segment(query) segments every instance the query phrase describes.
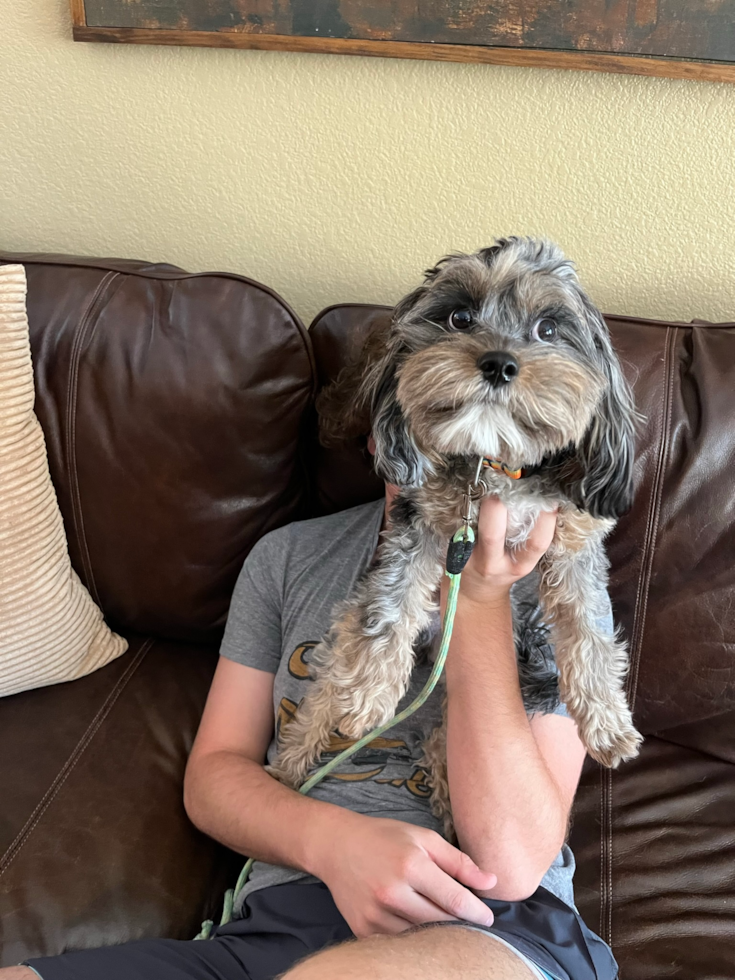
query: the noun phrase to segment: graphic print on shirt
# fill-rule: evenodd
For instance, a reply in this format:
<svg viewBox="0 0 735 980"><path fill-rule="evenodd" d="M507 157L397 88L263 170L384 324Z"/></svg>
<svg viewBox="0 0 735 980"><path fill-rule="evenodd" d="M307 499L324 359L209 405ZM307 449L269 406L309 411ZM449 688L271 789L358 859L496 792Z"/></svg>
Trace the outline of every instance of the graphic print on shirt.
<svg viewBox="0 0 735 980"><path fill-rule="evenodd" d="M410 777L403 779L376 779L376 783L389 785L398 788L404 787L413 795L420 798L429 798L431 794L431 788L427 782L427 774L426 770L420 768L416 768Z"/></svg>
<svg viewBox="0 0 735 980"><path fill-rule="evenodd" d="M311 641L298 645L291 655L288 662L288 671L291 676L300 680L310 679L309 665L305 658L305 654L310 650L316 647L318 643L314 641Z"/></svg>
<svg viewBox="0 0 735 980"><path fill-rule="evenodd" d="M423 769L415 767L410 777L376 779L390 763L410 763L413 758L410 748L404 740L378 737L349 759L351 766L359 768L357 772L338 772L330 774L329 779L336 779L345 782L357 782L370 780L399 789L404 789L416 797L424 799L429 797L431 791L426 782L427 774ZM301 681L310 679L309 663L306 657L307 653L319 644L315 640L298 645L288 659L288 673L294 678ZM326 764L341 752L353 745L358 740L344 737L335 731L331 736L329 746L321 755L321 765ZM277 714L276 727L277 734L292 720L298 708L298 703L287 697L281 697Z"/></svg>

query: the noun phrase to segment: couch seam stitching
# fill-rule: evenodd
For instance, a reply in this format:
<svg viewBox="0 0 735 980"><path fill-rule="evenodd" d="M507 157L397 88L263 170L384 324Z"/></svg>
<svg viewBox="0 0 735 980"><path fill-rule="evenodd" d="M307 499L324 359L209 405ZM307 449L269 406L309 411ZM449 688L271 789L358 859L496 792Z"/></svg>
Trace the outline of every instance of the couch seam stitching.
<svg viewBox="0 0 735 980"><path fill-rule="evenodd" d="M636 590L635 613L631 639L631 645L635 647L640 618L639 610L642 601L645 563L647 556L647 548L650 531L651 515L655 498L657 470L654 474L649 502L645 533L643 543L643 557ZM663 367L664 383L658 419L659 433L659 450L658 455L660 460L661 446L663 442L664 422L666 411L667 395L666 382L667 366L670 332L667 331L664 337Z"/></svg>
<svg viewBox="0 0 735 980"><path fill-rule="evenodd" d="M638 638L641 610L643 599L646 563L648 556L648 547L652 517L652 513L655 507L656 479L658 464L657 459L657 467L654 473L648 507L645 531L643 540L641 566L637 582L634 611L634 620L631 635L631 660L628 677L626 681L626 695L630 698L632 683L632 676L637 672L637 666ZM664 353L662 359L663 363L664 383L658 419L659 437L658 459L660 460L661 448L663 437L667 395L665 382L666 378L666 365L668 354L669 333L664 334Z"/></svg>
<svg viewBox="0 0 735 980"><path fill-rule="evenodd" d="M604 936L603 920L603 912L605 905L605 898L604 894L605 886L605 865L604 858L605 850L604 841L605 823L604 800L604 790L603 769L599 766L599 795L600 817L600 893L599 916L599 933L601 937Z"/></svg>
<svg viewBox="0 0 735 980"><path fill-rule="evenodd" d="M600 913L601 933L610 946L612 942L612 896L613 892L612 865L612 772L600 766L601 778L601 806L602 818L601 837L602 841L601 854L601 860L604 870L602 876L602 888L603 900Z"/></svg>
<svg viewBox="0 0 735 980"><path fill-rule="evenodd" d="M633 640L633 662L627 687L631 710L635 707L637 692L641 655L647 615L647 606L661 509L663 481L670 448L670 434L673 403L674 362L675 341L678 328L674 327L667 332L664 362L664 372L665 384L661 415L661 440L651 496L644 548L644 558L635 605L640 611L634 627Z"/></svg>
<svg viewBox="0 0 735 980"><path fill-rule="evenodd" d="M39 803L25 823L0 860L0 877L2 877L15 860L43 816L60 791L99 729L107 717L135 672L154 642L152 638L144 643L95 716Z"/></svg>
<svg viewBox="0 0 735 980"><path fill-rule="evenodd" d="M111 271L101 280L80 321L72 346L70 357L71 362L68 382L66 412L67 424L66 443L70 486L72 497L72 509L74 524L79 541L81 557L86 579L86 584L96 603L100 606L100 598L97 588L86 538L76 462L76 414L79 368L82 347L90 326L92 317L109 285L121 274Z"/></svg>
<svg viewBox="0 0 735 980"><path fill-rule="evenodd" d="M636 594L636 616L631 637L631 668L627 685L627 691L632 710L635 703L649 587L659 519L664 469L668 456L670 425L673 399L672 394L674 373L673 368L674 339L678 328L668 327L664 340L664 390L659 417L660 444L657 463L652 486L643 547L644 553ZM601 769L600 805L601 811L601 888L600 922L601 934L612 947L613 874L613 808L612 803L613 771Z"/></svg>
<svg viewBox="0 0 735 980"><path fill-rule="evenodd" d="M608 879L609 884L608 891L608 934L609 938L608 943L612 946L612 923L613 891L614 887L613 878L613 807L612 802L613 774L611 770L606 770L605 774L606 778L608 821L608 842L607 857Z"/></svg>

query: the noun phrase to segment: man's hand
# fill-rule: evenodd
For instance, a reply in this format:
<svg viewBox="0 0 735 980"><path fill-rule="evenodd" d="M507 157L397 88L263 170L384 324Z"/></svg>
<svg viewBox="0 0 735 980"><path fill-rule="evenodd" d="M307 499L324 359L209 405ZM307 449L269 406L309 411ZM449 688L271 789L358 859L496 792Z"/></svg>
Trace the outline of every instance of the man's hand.
<svg viewBox="0 0 735 980"><path fill-rule="evenodd" d="M355 935L360 938L375 934L395 934L421 923L464 918L476 924L489 925L494 920L491 911L470 889L489 890L496 884L496 876L482 871L470 858L433 831L395 820L347 813L323 843L323 852L313 864L314 873L327 885L338 908Z"/></svg>
<svg viewBox="0 0 735 980"><path fill-rule="evenodd" d="M485 605L506 599L513 584L530 573L551 544L556 526L556 512L542 512L523 547L512 552L506 548L508 512L506 507L497 496L484 498L480 506L476 544L471 557L462 575L460 595L463 600ZM442 589L444 598L448 585L448 580L445 575Z"/></svg>

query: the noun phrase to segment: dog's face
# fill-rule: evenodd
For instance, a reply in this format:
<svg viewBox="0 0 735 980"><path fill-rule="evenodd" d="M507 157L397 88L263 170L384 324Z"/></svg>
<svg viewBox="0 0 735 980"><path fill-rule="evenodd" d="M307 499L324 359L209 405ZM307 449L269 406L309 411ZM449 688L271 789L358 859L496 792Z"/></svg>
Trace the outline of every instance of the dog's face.
<svg viewBox="0 0 735 980"><path fill-rule="evenodd" d="M429 274L425 286L400 304L393 326L393 342L403 353L397 373L397 400L419 445L443 454L496 456L515 466L539 463L544 457L581 440L589 426L606 382L597 364L595 344L600 327L590 321L576 288L570 288L570 267L557 262L552 270L528 259L517 249L506 249L498 256L479 254L447 260Z"/></svg>
<svg viewBox="0 0 735 980"><path fill-rule="evenodd" d="M397 305L383 354L364 378L365 394L370 396L377 468L387 480L405 485L420 484L440 456L494 456L514 467L542 464L555 474L565 495L597 516L617 516L629 506L631 497L634 417L631 396L610 343L604 320L582 291L573 268L553 244L525 239L507 239L475 254L448 257L427 273L425 283Z"/></svg>

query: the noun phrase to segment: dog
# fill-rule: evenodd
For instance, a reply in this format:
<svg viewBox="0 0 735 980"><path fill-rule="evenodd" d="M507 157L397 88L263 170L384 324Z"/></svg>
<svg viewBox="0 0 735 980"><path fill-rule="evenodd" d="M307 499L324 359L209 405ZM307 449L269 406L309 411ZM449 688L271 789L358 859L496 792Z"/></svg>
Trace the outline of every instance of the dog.
<svg viewBox="0 0 735 980"><path fill-rule="evenodd" d="M473 254L449 255L426 273L424 283L398 303L386 330L370 333L359 358L345 369L318 399L322 438L327 444L372 432L376 473L399 489L375 562L358 583L324 640L313 652L314 683L291 722L280 732L279 752L270 773L297 788L328 745L331 731L356 739L391 718L406 691L414 662L414 644L435 616L448 541L462 523L463 495L485 460L477 495L496 494L508 507L507 547L522 547L540 512L559 508L554 539L539 565L539 593L545 621L549 623L559 676L559 692L591 757L610 768L636 755L642 738L634 727L624 688L628 654L620 637L602 633L595 622L605 611L608 564L602 542L632 502L636 412L603 318L581 288L573 265L552 243L511 236ZM444 724L423 745L434 811L450 827Z"/></svg>

